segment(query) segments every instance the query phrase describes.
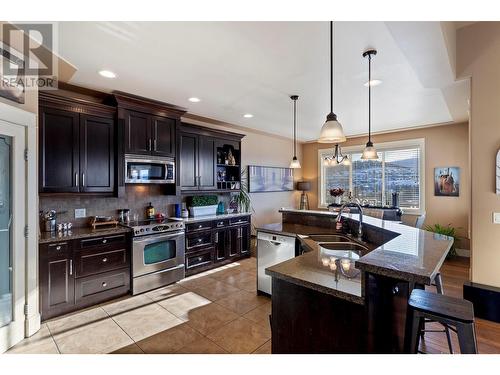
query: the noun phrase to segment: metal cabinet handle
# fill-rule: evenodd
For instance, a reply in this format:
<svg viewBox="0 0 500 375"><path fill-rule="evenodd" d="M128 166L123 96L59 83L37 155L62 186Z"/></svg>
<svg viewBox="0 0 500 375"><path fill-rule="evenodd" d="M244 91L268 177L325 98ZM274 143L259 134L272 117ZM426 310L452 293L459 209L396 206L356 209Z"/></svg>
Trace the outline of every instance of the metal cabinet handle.
<svg viewBox="0 0 500 375"><path fill-rule="evenodd" d="M107 287L107 283L105 282L103 282L102 285L102 287Z"/></svg>
<svg viewBox="0 0 500 375"><path fill-rule="evenodd" d="M106 263L108 259L107 258L103 258L102 261L104 263Z"/></svg>
<svg viewBox="0 0 500 375"><path fill-rule="evenodd" d="M198 238L198 243L201 243L202 241L201 237L199 240Z"/></svg>
<svg viewBox="0 0 500 375"><path fill-rule="evenodd" d="M154 142L154 151L157 151L157 139L155 138L153 142Z"/></svg>
<svg viewBox="0 0 500 375"><path fill-rule="evenodd" d="M152 149L152 140L150 137L149 142L149 151L153 150Z"/></svg>
<svg viewBox="0 0 500 375"><path fill-rule="evenodd" d="M75 186L77 187L79 186L79 182L78 173L75 173Z"/></svg>
<svg viewBox="0 0 500 375"><path fill-rule="evenodd" d="M73 262L70 258L70 266L69 275L72 275L73 273Z"/></svg>
<svg viewBox="0 0 500 375"><path fill-rule="evenodd" d="M61 250L61 245L57 245L59 246L56 246L56 250Z"/></svg>
<svg viewBox="0 0 500 375"><path fill-rule="evenodd" d="M103 244L107 243L107 239L103 239L102 242Z"/></svg>
<svg viewBox="0 0 500 375"><path fill-rule="evenodd" d="M85 186L85 173L82 173L82 186Z"/></svg>
<svg viewBox="0 0 500 375"><path fill-rule="evenodd" d="M198 228L202 228L203 225L201 223L198 227Z"/></svg>
<svg viewBox="0 0 500 375"><path fill-rule="evenodd" d="M219 235L219 234L217 231L215 234L215 243L218 243Z"/></svg>
<svg viewBox="0 0 500 375"><path fill-rule="evenodd" d="M201 257L202 256L198 257L198 261L200 261L200 262L204 259Z"/></svg>

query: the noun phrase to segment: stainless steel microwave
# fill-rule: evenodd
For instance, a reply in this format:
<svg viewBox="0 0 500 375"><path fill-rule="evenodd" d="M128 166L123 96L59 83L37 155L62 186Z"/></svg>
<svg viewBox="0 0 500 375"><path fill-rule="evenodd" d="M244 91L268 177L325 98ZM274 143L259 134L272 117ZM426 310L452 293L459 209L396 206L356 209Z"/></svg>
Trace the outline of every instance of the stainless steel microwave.
<svg viewBox="0 0 500 375"><path fill-rule="evenodd" d="M144 157L137 155L125 155L125 183L150 184L164 184L175 183L175 164L174 159L161 157L145 156Z"/></svg>

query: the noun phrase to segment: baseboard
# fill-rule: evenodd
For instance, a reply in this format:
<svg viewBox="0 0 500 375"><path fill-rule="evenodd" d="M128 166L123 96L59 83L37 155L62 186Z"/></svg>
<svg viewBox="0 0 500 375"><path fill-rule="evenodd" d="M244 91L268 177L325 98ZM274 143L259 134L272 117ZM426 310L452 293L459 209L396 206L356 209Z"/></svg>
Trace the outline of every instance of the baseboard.
<svg viewBox="0 0 500 375"><path fill-rule="evenodd" d="M465 282L463 288L463 298L470 301L474 304L474 313L476 317L500 323L500 288L471 282Z"/></svg>
<svg viewBox="0 0 500 375"><path fill-rule="evenodd" d="M41 315L38 313L26 317L25 324L25 337L29 337L38 332L41 327Z"/></svg>

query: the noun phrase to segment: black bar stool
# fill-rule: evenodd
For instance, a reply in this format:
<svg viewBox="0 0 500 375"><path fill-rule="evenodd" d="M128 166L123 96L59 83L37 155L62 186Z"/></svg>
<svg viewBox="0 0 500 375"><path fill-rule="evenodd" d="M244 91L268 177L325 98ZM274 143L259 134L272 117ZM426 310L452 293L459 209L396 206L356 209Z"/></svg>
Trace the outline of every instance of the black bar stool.
<svg viewBox="0 0 500 375"><path fill-rule="evenodd" d="M423 326L420 330L422 338L426 332L445 332L450 353L453 354L453 350L451 338L450 329L447 324L442 324L444 328L440 330L430 329L425 329L425 324L433 322L433 320L426 318L423 322ZM444 291L442 278L440 273L437 273L432 283L432 285L436 286L436 290L438 294L444 295Z"/></svg>
<svg viewBox="0 0 500 375"><path fill-rule="evenodd" d="M474 317L473 306L471 302L466 300L455 298L418 289L414 289L411 294L408 305L406 350L411 353L417 353L422 329L423 323L426 318L445 325L449 328L457 332L461 354L477 354L477 344L474 326Z"/></svg>

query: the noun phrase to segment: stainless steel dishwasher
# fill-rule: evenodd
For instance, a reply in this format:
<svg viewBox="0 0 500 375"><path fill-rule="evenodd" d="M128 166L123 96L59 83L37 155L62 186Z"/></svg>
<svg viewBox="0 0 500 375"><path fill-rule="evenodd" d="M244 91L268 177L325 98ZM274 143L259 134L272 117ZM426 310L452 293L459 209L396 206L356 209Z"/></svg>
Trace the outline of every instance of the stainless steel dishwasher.
<svg viewBox="0 0 500 375"><path fill-rule="evenodd" d="M292 236L278 235L259 231L257 235L257 289L258 293L272 294L271 287L271 277L265 274L265 269L271 266L295 257L296 251L296 237Z"/></svg>

